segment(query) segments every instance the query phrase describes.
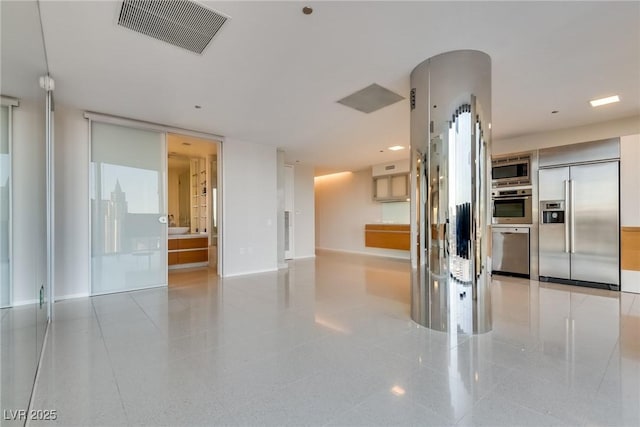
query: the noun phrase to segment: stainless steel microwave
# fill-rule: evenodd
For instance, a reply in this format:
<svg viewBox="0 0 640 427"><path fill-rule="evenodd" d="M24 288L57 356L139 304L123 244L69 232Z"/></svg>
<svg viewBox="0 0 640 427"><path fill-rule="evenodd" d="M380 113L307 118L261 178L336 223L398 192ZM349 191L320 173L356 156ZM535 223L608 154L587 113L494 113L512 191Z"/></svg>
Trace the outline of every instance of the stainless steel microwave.
<svg viewBox="0 0 640 427"><path fill-rule="evenodd" d="M525 189L497 190L492 190L492 224L532 224L532 191L529 187Z"/></svg>
<svg viewBox="0 0 640 427"><path fill-rule="evenodd" d="M497 158L492 159L492 188L520 186L531 186L531 157L528 153L524 155L512 156Z"/></svg>

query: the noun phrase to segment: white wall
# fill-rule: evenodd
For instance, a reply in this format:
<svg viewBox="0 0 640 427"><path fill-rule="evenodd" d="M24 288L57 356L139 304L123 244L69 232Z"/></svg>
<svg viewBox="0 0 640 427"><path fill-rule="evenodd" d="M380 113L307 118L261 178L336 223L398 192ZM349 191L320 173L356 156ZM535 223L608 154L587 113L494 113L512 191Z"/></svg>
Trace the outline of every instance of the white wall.
<svg viewBox="0 0 640 427"><path fill-rule="evenodd" d="M13 305L19 305L37 302L38 288L46 279L46 212L45 179L45 135L44 98L40 100L20 100L20 106L13 109L12 174L12 222L13 257L12 261L13 275Z"/></svg>
<svg viewBox="0 0 640 427"><path fill-rule="evenodd" d="M277 270L277 156L275 147L241 141L229 138L224 141L222 149L222 191L223 201L222 205L223 215L222 231L223 235L223 275L228 276Z"/></svg>
<svg viewBox="0 0 640 427"><path fill-rule="evenodd" d="M379 223L383 222L408 223L409 213L409 202L403 202L393 207L372 200L372 175L370 169L360 171L335 174L315 178L316 248L321 249L326 249L402 258L409 259L409 251L374 248L369 248L365 246L364 226L368 223Z"/></svg>
<svg viewBox="0 0 640 427"><path fill-rule="evenodd" d="M55 120L55 220L56 235L55 244L55 285L54 294L56 300L90 295L89 257L89 164L89 134L88 121L84 118L82 110L56 105Z"/></svg>
<svg viewBox="0 0 640 427"><path fill-rule="evenodd" d="M640 134L621 137L620 194L621 222L621 227L640 227ZM640 293L640 271L621 270L621 291Z"/></svg>
<svg viewBox="0 0 640 427"><path fill-rule="evenodd" d="M314 181L314 169L312 166L298 164L294 166L294 250L295 248L294 258L305 258L315 256L315 214Z"/></svg>
<svg viewBox="0 0 640 427"><path fill-rule="evenodd" d="M492 144L492 155L498 155L526 151L530 151L538 149L583 142L592 141L640 133L640 115L627 118L588 125L584 126L526 135L507 139L498 140L494 140Z"/></svg>

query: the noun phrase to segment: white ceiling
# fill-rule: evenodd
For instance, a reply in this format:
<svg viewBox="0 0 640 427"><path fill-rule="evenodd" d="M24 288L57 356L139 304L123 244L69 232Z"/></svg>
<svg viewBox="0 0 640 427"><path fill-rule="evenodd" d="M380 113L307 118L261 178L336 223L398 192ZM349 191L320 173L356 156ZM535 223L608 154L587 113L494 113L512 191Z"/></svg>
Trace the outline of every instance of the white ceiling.
<svg viewBox="0 0 640 427"><path fill-rule="evenodd" d="M374 82L408 97L410 72L417 64L436 54L455 49L477 49L487 52L493 60L493 139L497 139L625 117L640 114L640 2L624 2L210 2L203 3L231 17L201 57L115 25L121 2L71 2L43 1L41 11L50 71L56 82L56 101L85 109L177 126L285 148L287 161L312 164L321 170L351 170L408 156L406 151L388 152L387 146L409 144L409 107L407 99L368 115L335 103L339 99ZM593 110L587 100L618 93L623 102ZM315 12L308 17L300 12L303 5L311 5Z"/></svg>

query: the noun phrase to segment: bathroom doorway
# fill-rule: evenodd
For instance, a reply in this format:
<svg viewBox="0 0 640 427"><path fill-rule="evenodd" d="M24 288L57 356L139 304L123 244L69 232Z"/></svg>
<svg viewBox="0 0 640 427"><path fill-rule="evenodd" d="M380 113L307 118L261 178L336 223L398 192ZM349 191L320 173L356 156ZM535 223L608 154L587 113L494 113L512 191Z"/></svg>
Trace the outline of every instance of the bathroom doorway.
<svg viewBox="0 0 640 427"><path fill-rule="evenodd" d="M167 133L167 189L168 211L168 254L169 286L178 286L192 282L193 273L208 276L218 274L220 222L219 216L221 197L219 186L220 141L205 139L174 133Z"/></svg>

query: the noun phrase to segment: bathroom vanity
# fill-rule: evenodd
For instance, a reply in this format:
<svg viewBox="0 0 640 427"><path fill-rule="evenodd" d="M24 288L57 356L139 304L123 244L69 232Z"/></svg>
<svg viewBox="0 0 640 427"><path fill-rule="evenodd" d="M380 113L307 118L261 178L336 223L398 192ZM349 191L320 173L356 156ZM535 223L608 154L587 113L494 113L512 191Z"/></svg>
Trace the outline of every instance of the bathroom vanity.
<svg viewBox="0 0 640 427"><path fill-rule="evenodd" d="M168 261L169 269L199 267L208 266L208 249L209 243L207 234L194 233L192 234L168 235Z"/></svg>

